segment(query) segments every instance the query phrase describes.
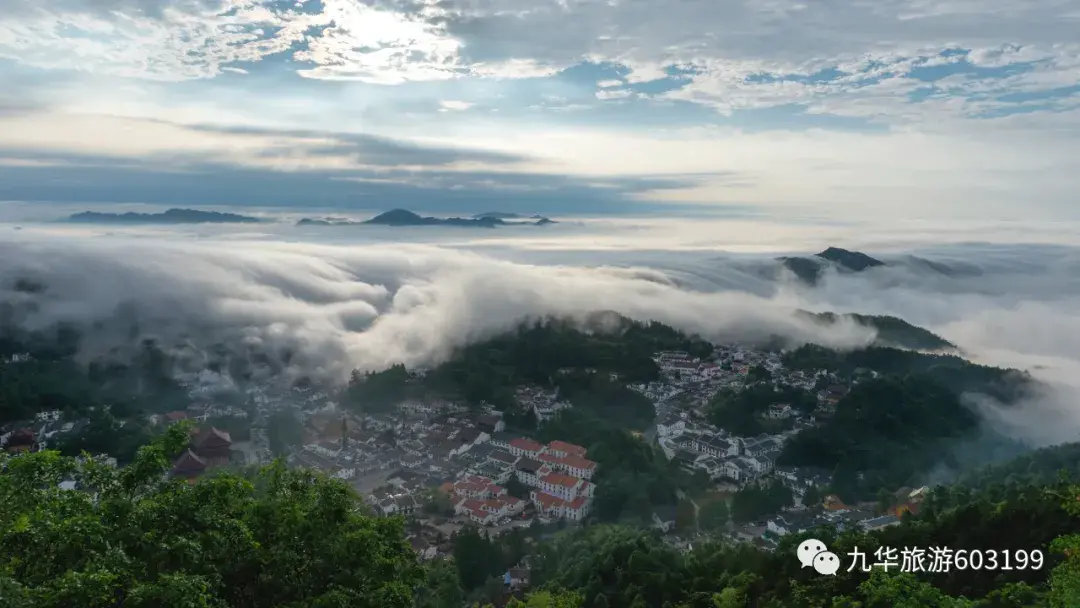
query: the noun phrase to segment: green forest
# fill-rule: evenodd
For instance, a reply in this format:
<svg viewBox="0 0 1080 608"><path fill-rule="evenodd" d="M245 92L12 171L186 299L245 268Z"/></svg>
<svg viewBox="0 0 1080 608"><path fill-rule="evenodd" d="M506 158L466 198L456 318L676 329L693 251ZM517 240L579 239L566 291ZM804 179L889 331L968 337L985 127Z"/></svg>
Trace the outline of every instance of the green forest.
<svg viewBox="0 0 1080 608"><path fill-rule="evenodd" d="M469 527L454 537L452 557L421 564L405 541L406 522L398 517L376 518L346 484L305 471L287 470L279 463L255 472L217 472L192 484L167 480L163 474L189 438L182 423L140 449L131 466L117 469L92 461L80 462L50 451L13 456L0 454L0 595L10 608L111 607L458 607L471 603L533 607L590 608L605 606L690 608L745 607L855 608L940 606L973 608L1038 607L1068 608L1080 605L1080 488L1065 478L1045 484L996 482L986 487L953 486L934 489L918 517L907 515L902 525L872 533L823 529L784 537L775 553L744 544L703 542L683 552L648 530L617 524L596 524L530 539L518 533L490 540ZM813 536L843 557L856 549L871 556L878 547L927 547L1043 551L1042 566L992 571L955 568L946 573L905 573L879 568L822 576L800 567L794 550L802 539ZM498 575L526 554L532 555L531 592L512 601L498 583ZM1062 457L1043 452L1028 470L1056 465ZM82 491L58 487L65 480L74 480Z"/></svg>
<svg viewBox="0 0 1080 608"><path fill-rule="evenodd" d="M1078 443L1036 451L1003 463L961 474L954 484L933 489L917 516L906 515L902 525L873 533L825 529L784 537L776 552L714 539L682 552L645 527L656 508L687 506L676 497L701 485L634 433L649 427L654 412L649 401L624 385L658 378L651 355L658 350L684 350L707 356L713 346L659 323L640 323L604 314L582 325L548 319L524 324L512 332L462 349L450 360L419 378L400 365L374 374L354 374L341 402L364 411L388 411L408 396L438 395L507 409L507 420L542 441L560 439L585 446L599 466L592 518L580 529L530 531L490 540L471 527L453 538L452 558L419 564L405 540L407 521L375 517L349 486L307 471L287 471L280 462L260 471L219 471L191 484L165 480L171 460L188 441L182 424L157 437L135 414L183 408L188 398L170 376L167 357L154 342L141 342L129 363L75 363L79 335L68 327L46 333L0 332L0 354L32 353L32 360L0 364L0 423L22 420L52 408L87 422L81 433L46 451L0 459L0 605L14 607L371 607L458 608L472 604L538 608L651 608L808 607L812 608L1080 606L1080 489L1073 480L1080 467ZM860 379L818 426L786 444L779 463L822 468L833 473L832 489L846 500L869 499L921 479L929 469L952 458L952 447L979 439L979 419L962 403L961 392L979 390L1008 403L1024 395L1033 381L1021 372L974 365L958 357L874 347L842 353L809 344L786 354L783 362L793 369L829 369L837 383ZM870 555L878 546L1042 550L1047 557L1043 569L908 574L880 571L823 577L800 568L793 548L812 535L841 556L857 547ZM805 412L817 407L813 393L772 384L769 373L759 369L748 391L718 393L708 412L714 423L749 435L762 429L759 414L770 404L784 401ZM792 494L779 484L767 484L706 507L697 518L704 531L722 529L727 520L750 521L792 503ZM513 410L513 390L524 383L556 389L576 406L541 426ZM513 599L504 594L499 576L526 555L533 557L531 592ZM296 419L283 413L268 420L271 450L280 455L301 440ZM117 469L73 458L85 451L112 454L127 466ZM76 481L78 491L60 489L61 481Z"/></svg>

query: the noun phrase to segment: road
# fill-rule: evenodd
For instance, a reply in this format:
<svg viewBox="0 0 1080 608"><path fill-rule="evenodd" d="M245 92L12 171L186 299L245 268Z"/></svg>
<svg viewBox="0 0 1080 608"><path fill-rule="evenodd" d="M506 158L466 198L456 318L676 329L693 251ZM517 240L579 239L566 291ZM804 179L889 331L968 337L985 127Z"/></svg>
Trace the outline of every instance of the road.
<svg viewBox="0 0 1080 608"><path fill-rule="evenodd" d="M653 424L643 435L646 442L651 444L655 441L657 433L657 423L667 415L671 408L670 402L670 398L658 401L656 405L656 415Z"/></svg>

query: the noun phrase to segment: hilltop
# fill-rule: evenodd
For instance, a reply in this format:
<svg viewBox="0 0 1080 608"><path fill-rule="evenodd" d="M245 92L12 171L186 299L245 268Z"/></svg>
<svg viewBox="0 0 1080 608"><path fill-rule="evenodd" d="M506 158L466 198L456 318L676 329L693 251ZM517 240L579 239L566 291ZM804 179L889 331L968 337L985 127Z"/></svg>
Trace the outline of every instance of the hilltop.
<svg viewBox="0 0 1080 608"><path fill-rule="evenodd" d="M132 212L120 213L98 212L88 211L74 214L68 217L65 221L81 223L113 223L136 224L184 224L207 223L260 223L265 221L259 218L229 213L178 208L173 208L161 213L140 213Z"/></svg>
<svg viewBox="0 0 1080 608"><path fill-rule="evenodd" d="M833 325L841 320L848 319L877 330L876 345L915 350L947 350L956 349L955 345L930 331L899 318L890 316L850 314L838 314L830 312L816 313L799 310L797 315L824 325Z"/></svg>
<svg viewBox="0 0 1080 608"><path fill-rule="evenodd" d="M863 253L835 247L830 247L810 257L782 257L777 259L789 270L805 283L815 285L826 268L832 267L841 272L860 272L868 269L887 265L881 261Z"/></svg>
<svg viewBox="0 0 1080 608"><path fill-rule="evenodd" d="M841 274L859 273L882 267L901 268L916 272L936 274L948 277L978 276L982 272L979 268L969 264L945 263L911 255L904 256L888 262L873 257L862 252L835 247L829 247L824 250L811 256L797 256L777 258L781 265L803 282L814 287L822 277L824 272L830 268Z"/></svg>
<svg viewBox="0 0 1080 608"><path fill-rule="evenodd" d="M536 216L518 221L507 221L511 219L521 218L516 214L504 214L492 212L477 215L471 218L462 218L458 217L442 218L420 215L406 209L395 209L383 213L367 220L361 221L330 219L317 219L305 218L300 220L296 225L301 226L317 225L322 226L347 226L370 225L399 226L450 226L492 228L499 226L528 225L547 225L555 222L547 217Z"/></svg>

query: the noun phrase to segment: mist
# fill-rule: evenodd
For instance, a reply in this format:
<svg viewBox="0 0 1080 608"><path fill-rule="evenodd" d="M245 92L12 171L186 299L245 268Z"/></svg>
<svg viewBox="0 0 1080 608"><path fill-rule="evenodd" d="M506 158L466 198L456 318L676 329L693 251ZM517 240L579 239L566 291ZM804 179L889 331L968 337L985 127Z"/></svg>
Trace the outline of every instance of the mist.
<svg viewBox="0 0 1080 608"><path fill-rule="evenodd" d="M792 314L796 309L894 315L941 334L976 362L1026 369L1045 383L1022 407L1003 408L980 397L974 404L999 429L1038 446L1076 439L1080 421L1075 404L1080 367L1080 253L1066 246L950 245L874 254L890 265L854 274L828 273L812 288L777 270L776 252L726 253L714 250L634 250L632 234L622 236L622 246L602 251L575 249L590 229L599 240L617 238L598 227L563 229L564 242L548 236L544 247L536 247L535 234L485 235L482 243L461 232L428 234L422 243L393 242L407 231L385 231L366 241L324 243L310 233L243 235L209 231L197 235L181 230L87 232L29 228L0 236L0 301L19 303L20 323L33 330L67 321L84 330L83 356L95 356L151 338L175 352L185 373L206 368L212 349L255 350L271 356L273 372L341 384L353 370L379 370L395 363L428 367L447 359L454 349L508 330L525 318L552 315L582 318L596 310L613 310L639 320L653 319L720 341L763 340L773 335L840 348L854 348L871 342L873 330L847 322L826 329ZM965 270L950 277L912 261L911 254ZM46 286L39 294L16 289L18 279L28 279Z"/></svg>

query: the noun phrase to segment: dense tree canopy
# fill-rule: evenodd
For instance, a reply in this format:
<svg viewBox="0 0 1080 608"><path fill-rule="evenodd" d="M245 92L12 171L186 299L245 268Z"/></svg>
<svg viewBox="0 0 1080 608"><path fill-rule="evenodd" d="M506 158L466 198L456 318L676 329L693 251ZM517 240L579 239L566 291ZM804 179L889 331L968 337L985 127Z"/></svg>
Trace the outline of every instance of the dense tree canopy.
<svg viewBox="0 0 1080 608"><path fill-rule="evenodd" d="M512 405L512 389L519 385L556 386L562 370L593 370L600 375L616 374L624 382L648 382L659 378L659 370L652 358L656 352L666 350L684 350L701 357L711 355L712 345L706 341L686 335L666 325L656 322L641 323L613 314L598 315L582 324L550 318L523 323L514 331L463 348L449 361L428 373L425 386L444 394L461 396L471 401L486 401L500 407Z"/></svg>
<svg viewBox="0 0 1080 608"><path fill-rule="evenodd" d="M859 383L837 404L835 414L820 426L801 432L785 445L777 464L818 467L833 471L835 490L847 499L873 498L879 488L893 489L910 484L947 454L949 442L970 434L977 427L978 417L961 402L956 394L927 376L887 377Z"/></svg>
<svg viewBox="0 0 1080 608"><path fill-rule="evenodd" d="M189 442L187 427L178 424L153 444L141 448L132 465L118 470L92 461L82 463L49 451L13 456L0 453L0 589L5 605L13 608L62 607L250 607L369 606L373 608L412 606L415 587L423 581L413 553L404 541L402 522L395 518L374 518L364 514L362 503L347 485L307 472L286 470L280 463L249 479L222 472L193 484L165 479L171 458ZM69 478L86 491L63 489L59 484Z"/></svg>
<svg viewBox="0 0 1080 608"><path fill-rule="evenodd" d="M911 374L922 374L936 381L957 394L969 391L984 393L1005 402L1011 402L1024 395L1030 390L1033 381L1027 373L975 364L955 355L938 355L887 347L871 347L844 352L837 351L809 343L787 353L781 358L788 369L811 371L824 369L846 378L853 377L857 369L869 369L884 374L903 376Z"/></svg>
<svg viewBox="0 0 1080 608"><path fill-rule="evenodd" d="M717 392L710 401L709 408L710 421L718 427L740 436L754 436L766 431L766 424L762 418L769 406L776 404L787 404L800 411L809 412L817 406L816 397L807 390L790 386L775 387L771 384L755 384L740 390L726 389Z"/></svg>
<svg viewBox="0 0 1080 608"><path fill-rule="evenodd" d="M872 533L823 529L784 537L776 551L764 551L749 545L695 543L693 550L685 554L662 540L656 533L620 526L594 526L565 534L538 549L535 577L543 588L576 590L584 596L584 606L671 606L679 608L733 606L833 608L908 607L941 606L959 608L1016 608L1036 606L1080 606L1080 535L1073 536L1080 522L1080 487L1059 483L1052 487L1018 486L998 500L985 493L967 493L942 502L927 515L907 520L900 526ZM833 552L845 557L857 547L871 558L878 547L942 547L977 549L1042 550L1046 559L1042 568L983 570L953 568L947 573L900 573L898 569L848 572L846 567L830 578L799 567L794 548L807 537L822 539Z"/></svg>
<svg viewBox="0 0 1080 608"><path fill-rule="evenodd" d="M187 394L171 375L171 363L156 342L144 339L132 352L122 356L97 358L85 366L75 360L81 336L73 327L59 326L48 331L28 332L5 322L0 309L0 423L25 420L42 411L59 410L72 417L84 415L93 408L108 404L112 407L111 414L118 419L145 412L164 412L185 407L190 403ZM28 359L8 361L11 357L29 355Z"/></svg>

